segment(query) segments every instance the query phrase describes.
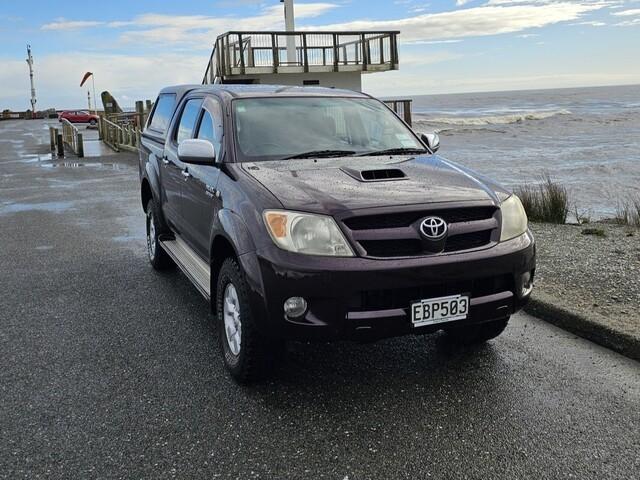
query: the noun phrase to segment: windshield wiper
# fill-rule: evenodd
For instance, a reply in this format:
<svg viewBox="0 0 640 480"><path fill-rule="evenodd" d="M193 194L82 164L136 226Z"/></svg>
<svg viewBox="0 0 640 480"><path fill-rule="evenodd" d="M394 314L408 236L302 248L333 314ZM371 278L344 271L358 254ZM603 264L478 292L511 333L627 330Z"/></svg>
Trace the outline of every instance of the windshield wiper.
<svg viewBox="0 0 640 480"><path fill-rule="evenodd" d="M288 157L284 158L283 160L295 159L314 158L325 158L354 155L357 152L348 150L315 150L313 151L305 152Z"/></svg>
<svg viewBox="0 0 640 480"><path fill-rule="evenodd" d="M356 156L370 156L393 155L421 154L430 153L426 150L415 148L393 148L389 149L376 151L365 152Z"/></svg>

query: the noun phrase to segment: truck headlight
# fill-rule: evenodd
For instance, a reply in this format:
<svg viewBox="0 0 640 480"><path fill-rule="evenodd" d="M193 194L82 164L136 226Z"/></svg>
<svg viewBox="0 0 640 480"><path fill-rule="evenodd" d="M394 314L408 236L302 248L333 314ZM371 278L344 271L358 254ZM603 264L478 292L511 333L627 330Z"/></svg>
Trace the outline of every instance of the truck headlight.
<svg viewBox="0 0 640 480"><path fill-rule="evenodd" d="M275 244L285 250L298 253L313 255L347 257L353 257L354 253L343 234L332 217L327 216L280 210L268 210L263 212L263 217L268 231Z"/></svg>
<svg viewBox="0 0 640 480"><path fill-rule="evenodd" d="M503 201L501 205L502 219L502 225L500 241L505 241L521 235L527 231L528 225L528 220L523 206L519 198L515 195L511 195L510 197Z"/></svg>

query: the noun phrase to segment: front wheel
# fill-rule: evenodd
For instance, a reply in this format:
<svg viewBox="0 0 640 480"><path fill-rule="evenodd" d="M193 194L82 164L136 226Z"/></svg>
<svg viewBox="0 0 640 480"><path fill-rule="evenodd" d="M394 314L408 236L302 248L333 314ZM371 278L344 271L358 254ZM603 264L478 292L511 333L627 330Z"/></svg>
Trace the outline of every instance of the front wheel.
<svg viewBox="0 0 640 480"><path fill-rule="evenodd" d="M228 258L223 263L219 273L216 292L216 317L218 341L225 366L235 380L241 383L246 383L260 379L271 370L277 357L276 343L262 336L259 331L249 303L249 287L240 266L235 258Z"/></svg>
<svg viewBox="0 0 640 480"><path fill-rule="evenodd" d="M91 119L89 123L91 126L95 126L97 123L98 122L94 119Z"/></svg>
<svg viewBox="0 0 640 480"><path fill-rule="evenodd" d="M146 228L147 250L149 260L154 269L159 270L165 270L174 266L173 261L159 243L159 234L168 233L161 223L157 206L153 200L149 200L146 211Z"/></svg>
<svg viewBox="0 0 640 480"><path fill-rule="evenodd" d="M503 319L477 324L468 325L456 327L450 327L445 330L449 340L454 343L464 345L471 345L483 343L499 336L505 329L509 321L509 317Z"/></svg>

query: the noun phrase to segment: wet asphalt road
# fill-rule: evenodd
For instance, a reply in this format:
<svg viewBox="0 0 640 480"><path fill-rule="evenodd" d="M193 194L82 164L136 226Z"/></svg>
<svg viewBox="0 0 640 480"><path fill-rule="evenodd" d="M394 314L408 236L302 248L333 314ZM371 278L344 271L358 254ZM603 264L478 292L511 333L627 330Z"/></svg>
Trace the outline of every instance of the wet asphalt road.
<svg viewBox="0 0 640 480"><path fill-rule="evenodd" d="M48 136L43 122L0 122L0 447L0 478L267 478L326 479L523 478L637 478L640 467L640 365L524 314L516 316L503 336L478 349L453 349L439 336L394 339L374 344L291 345L285 365L271 381L250 388L234 385L222 368L207 304L181 273L157 274L145 261L143 218L138 199L137 169L132 156L112 156L94 160L52 161L46 157Z"/></svg>

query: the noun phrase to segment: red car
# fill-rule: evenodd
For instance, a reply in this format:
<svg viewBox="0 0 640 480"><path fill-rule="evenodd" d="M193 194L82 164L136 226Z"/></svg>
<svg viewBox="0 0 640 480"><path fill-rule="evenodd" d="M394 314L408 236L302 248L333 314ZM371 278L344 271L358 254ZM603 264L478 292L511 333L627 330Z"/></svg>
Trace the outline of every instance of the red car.
<svg viewBox="0 0 640 480"><path fill-rule="evenodd" d="M62 119L65 119L72 123L87 123L91 125L95 125L99 122L99 117L87 111L63 111L59 116L59 121L62 121Z"/></svg>

